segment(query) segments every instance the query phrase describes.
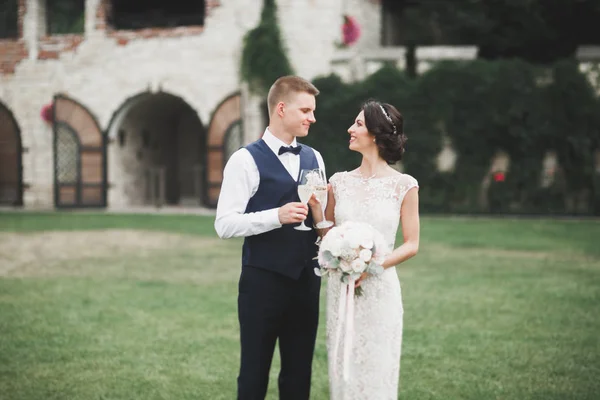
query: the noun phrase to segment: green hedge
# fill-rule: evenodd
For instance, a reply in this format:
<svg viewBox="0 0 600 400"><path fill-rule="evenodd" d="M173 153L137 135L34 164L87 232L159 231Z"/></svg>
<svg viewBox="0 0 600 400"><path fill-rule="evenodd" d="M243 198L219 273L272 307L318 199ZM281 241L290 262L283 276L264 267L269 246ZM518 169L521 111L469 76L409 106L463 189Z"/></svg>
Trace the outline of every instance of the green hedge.
<svg viewBox="0 0 600 400"><path fill-rule="evenodd" d="M393 104L405 115L405 131L408 137L407 150L403 164L405 171L419 179L422 211L464 213L493 212L527 214L587 214L600 215L600 176L594 169L594 151L600 148L600 103L586 77L579 72L577 64L571 61L562 61L549 67L540 67L516 60L489 61L477 60L468 62L443 62L417 78L410 78L394 67L385 66L362 82L345 84L335 75L316 79L314 83L321 91L317 101L317 121L305 142L321 151L324 156L329 176L336 171L354 169L360 162L360 155L349 151L347 131L365 100L373 98ZM500 149L509 155L510 166L504 180L497 182L492 179L488 190L482 190L482 183L489 171L492 158ZM453 172L437 171L436 157L441 150L444 137L450 140L458 156ZM541 187L544 155L551 150L556 152L560 166L550 187Z"/></svg>

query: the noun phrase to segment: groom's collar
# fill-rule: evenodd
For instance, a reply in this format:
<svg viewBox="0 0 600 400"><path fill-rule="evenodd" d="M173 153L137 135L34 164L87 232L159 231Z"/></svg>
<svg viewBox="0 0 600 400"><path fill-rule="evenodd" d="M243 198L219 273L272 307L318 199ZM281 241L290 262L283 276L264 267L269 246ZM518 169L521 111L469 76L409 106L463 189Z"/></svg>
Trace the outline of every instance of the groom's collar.
<svg viewBox="0 0 600 400"><path fill-rule="evenodd" d="M288 144L285 143L278 138L273 135L267 127L264 133L262 138L270 149L274 152L275 155L278 155L281 146L288 147ZM298 145L295 137L290 145L290 146L294 147Z"/></svg>

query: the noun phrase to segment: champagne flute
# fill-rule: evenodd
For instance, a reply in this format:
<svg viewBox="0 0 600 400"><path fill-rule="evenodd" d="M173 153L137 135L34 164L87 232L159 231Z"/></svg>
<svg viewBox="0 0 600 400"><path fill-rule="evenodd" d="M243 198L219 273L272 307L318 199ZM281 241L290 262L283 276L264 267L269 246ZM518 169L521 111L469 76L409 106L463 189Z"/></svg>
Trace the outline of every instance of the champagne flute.
<svg viewBox="0 0 600 400"><path fill-rule="evenodd" d="M310 180L309 180L312 176L313 170L307 169L302 169L300 172L300 177L298 183L298 193L301 203L307 204L313 192L313 187ZM299 226L294 227L294 229L304 231L309 231L312 229L306 225L304 219Z"/></svg>
<svg viewBox="0 0 600 400"><path fill-rule="evenodd" d="M326 176L324 170L319 168L319 169L312 170L317 174L313 187L315 195L321 204L323 220L315 225L319 229L324 229L333 226L333 222L326 220L325 210L327 203L327 197L328 193L327 182Z"/></svg>

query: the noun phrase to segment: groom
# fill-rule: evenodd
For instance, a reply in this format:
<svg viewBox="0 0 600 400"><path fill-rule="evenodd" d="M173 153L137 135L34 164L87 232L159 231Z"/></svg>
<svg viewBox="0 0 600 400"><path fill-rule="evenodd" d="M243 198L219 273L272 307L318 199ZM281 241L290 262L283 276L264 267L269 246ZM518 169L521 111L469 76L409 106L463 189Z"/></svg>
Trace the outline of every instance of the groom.
<svg viewBox="0 0 600 400"><path fill-rule="evenodd" d="M311 124L316 122L314 114L318 89L308 81L296 76L285 76L278 79L269 90L268 99L269 124L262 138L235 152L225 166L222 185L217 207L215 228L220 238L243 237L242 268L239 282L238 309L241 344L241 364L238 379L238 399L265 399L275 343L279 341L281 365L278 382L280 400L305 400L309 398L312 362L318 322L320 280L314 273L317 235L314 229L307 231L294 230L294 226L305 220L306 226L312 226L312 219L307 206L299 201L297 190L299 170L306 169L324 168L322 157L315 149L296 143L296 138L307 136Z"/></svg>

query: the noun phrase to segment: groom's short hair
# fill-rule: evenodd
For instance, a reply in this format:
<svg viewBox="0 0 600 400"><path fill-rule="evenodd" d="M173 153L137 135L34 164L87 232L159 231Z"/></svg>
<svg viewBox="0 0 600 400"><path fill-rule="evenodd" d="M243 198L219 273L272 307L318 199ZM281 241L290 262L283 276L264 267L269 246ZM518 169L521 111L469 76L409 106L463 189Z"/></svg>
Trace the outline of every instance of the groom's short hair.
<svg viewBox="0 0 600 400"><path fill-rule="evenodd" d="M310 82L298 76L284 76L277 79L270 88L267 98L267 102L269 117L279 102L283 101L285 102L289 100L289 95L293 93L305 92L315 96L319 95L319 90Z"/></svg>

